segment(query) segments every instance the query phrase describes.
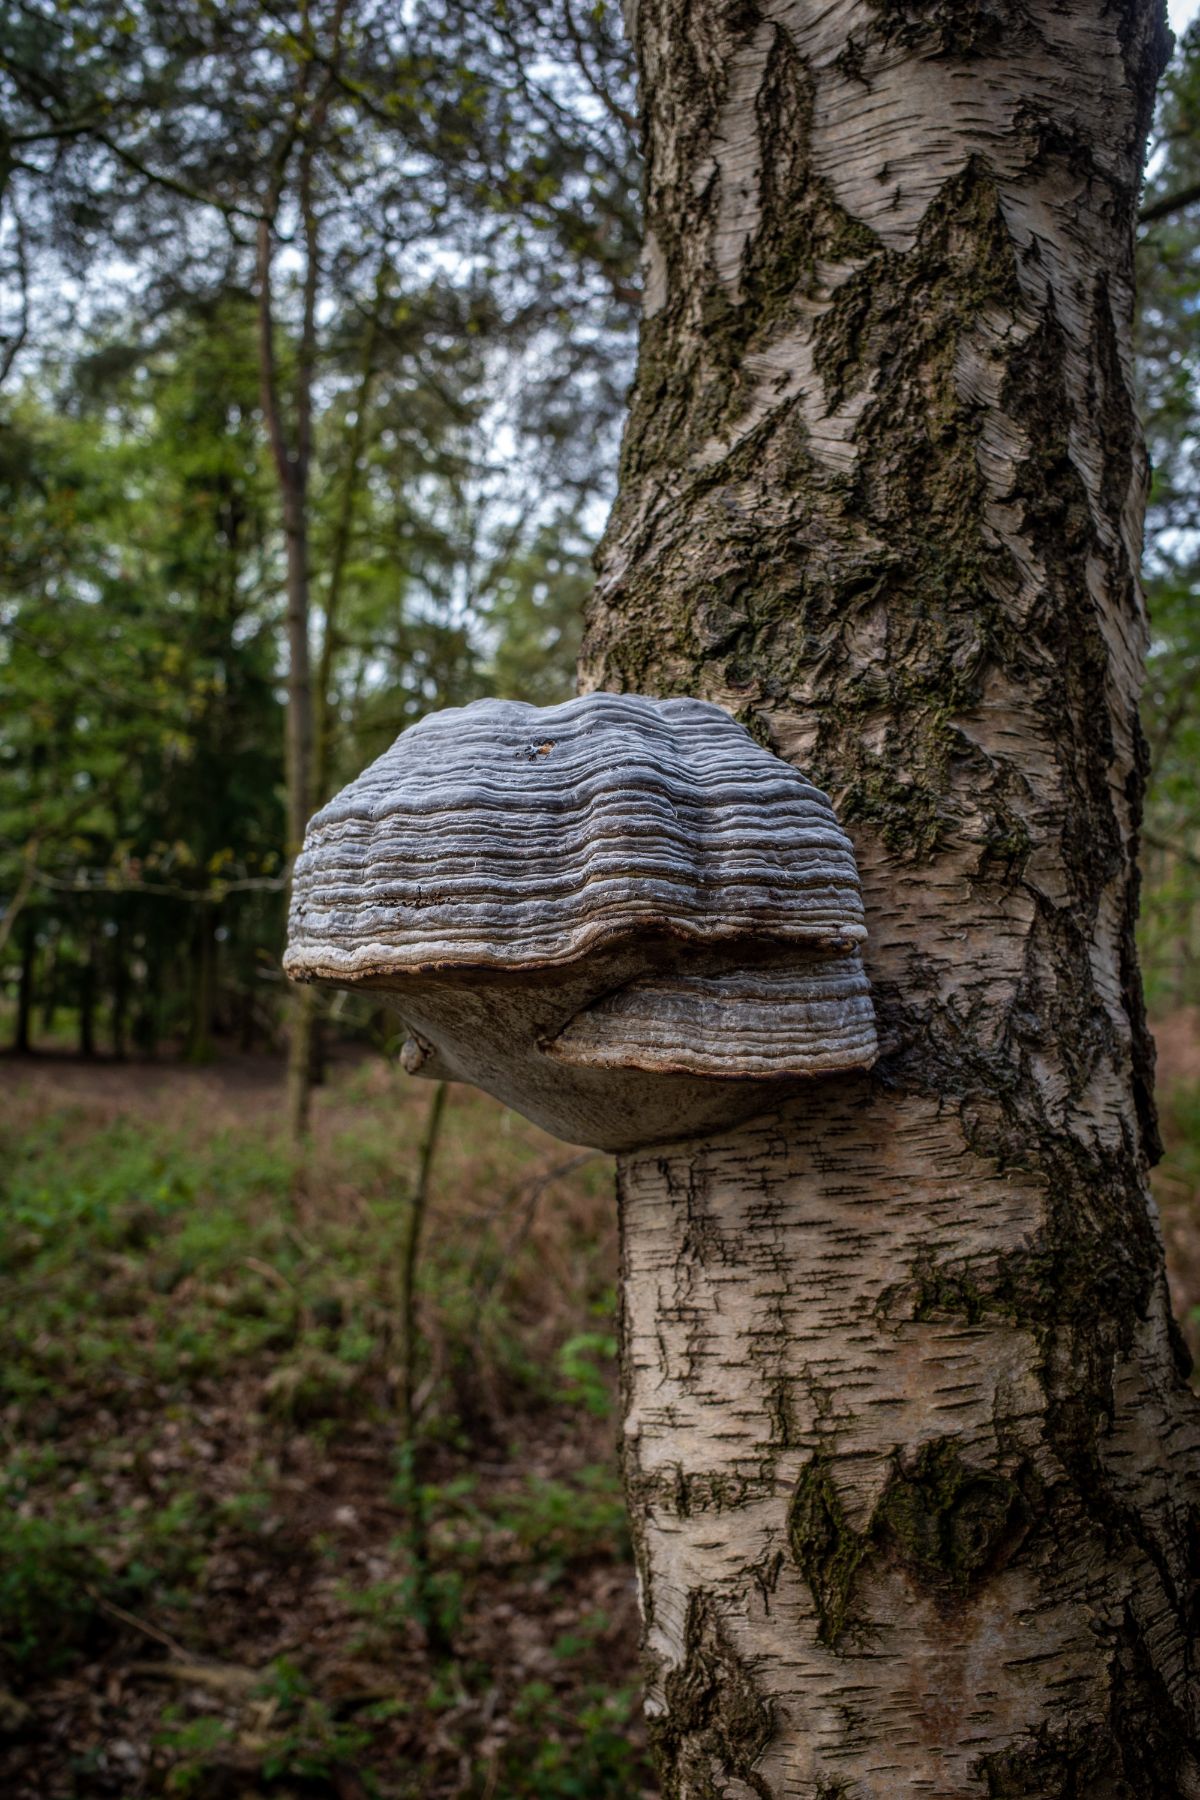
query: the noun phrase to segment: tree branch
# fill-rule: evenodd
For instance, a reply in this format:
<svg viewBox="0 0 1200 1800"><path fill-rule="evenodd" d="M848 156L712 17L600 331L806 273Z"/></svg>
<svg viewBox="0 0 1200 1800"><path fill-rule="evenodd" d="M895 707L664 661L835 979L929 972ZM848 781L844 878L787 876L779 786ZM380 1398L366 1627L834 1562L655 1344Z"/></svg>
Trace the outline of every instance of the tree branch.
<svg viewBox="0 0 1200 1800"><path fill-rule="evenodd" d="M1177 858L1189 866L1200 870L1200 855L1186 847L1175 843L1143 828L1141 835L1143 842L1148 846Z"/></svg>
<svg viewBox="0 0 1200 1800"><path fill-rule="evenodd" d="M1138 216L1138 222L1144 225L1163 219L1200 201L1200 179L1143 207Z"/></svg>
<svg viewBox="0 0 1200 1800"><path fill-rule="evenodd" d="M375 284L375 306L366 316L355 402L355 417L349 440L346 466L335 526L324 610L324 625L318 669L313 782L313 798L318 804L324 802L329 775L333 717L330 695L334 658L338 647L337 628L345 570L353 528L372 385L375 373L375 356L380 314L384 303L387 263L386 253L381 257Z"/></svg>

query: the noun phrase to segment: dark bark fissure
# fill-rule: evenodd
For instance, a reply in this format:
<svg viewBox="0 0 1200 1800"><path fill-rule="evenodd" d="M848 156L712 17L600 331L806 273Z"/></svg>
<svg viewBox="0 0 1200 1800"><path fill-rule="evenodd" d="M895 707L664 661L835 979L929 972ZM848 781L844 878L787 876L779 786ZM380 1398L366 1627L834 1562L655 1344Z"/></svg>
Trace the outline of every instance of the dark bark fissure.
<svg viewBox="0 0 1200 1800"><path fill-rule="evenodd" d="M684 1634L689 1653L682 1666L665 1677L667 1709L660 1722L651 1720L651 1731L661 1768L668 1773L663 1792L664 1800L687 1794L698 1800L721 1800L729 1777L737 1778L755 1795L771 1800L771 1790L755 1772L754 1763L773 1733L771 1705L758 1693L752 1677L728 1641L718 1613L704 1595L697 1594L690 1600Z"/></svg>
<svg viewBox="0 0 1200 1800"><path fill-rule="evenodd" d="M793 1498L788 1525L791 1551L817 1601L820 1640L835 1649L844 1631L855 1631L869 1643L870 1629L854 1618L852 1606L855 1578L859 1567L874 1555L892 1559L950 1609L992 1571L1004 1565L1026 1539L1037 1514L1046 1512L1035 1474L1018 1460L1009 1474L966 1464L952 1438L928 1440L911 1456L898 1447L893 1454L893 1473L864 1531L857 1531L847 1520L825 1455L818 1454L805 1466Z"/></svg>

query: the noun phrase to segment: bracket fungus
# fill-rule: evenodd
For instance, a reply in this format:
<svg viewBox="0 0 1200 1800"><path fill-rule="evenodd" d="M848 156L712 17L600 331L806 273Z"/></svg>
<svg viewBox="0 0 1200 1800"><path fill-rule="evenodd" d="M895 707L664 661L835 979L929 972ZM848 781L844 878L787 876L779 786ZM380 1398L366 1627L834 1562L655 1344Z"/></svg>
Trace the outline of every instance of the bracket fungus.
<svg viewBox="0 0 1200 1800"><path fill-rule="evenodd" d="M409 1031L401 1058L411 1073L468 1081L494 1094L560 1138L621 1151L725 1128L769 1107L799 1080L867 1068L876 1056L874 1013L860 952L866 929L854 853L825 796L791 766L762 748L720 707L701 701L595 693L547 708L491 699L427 716L313 817L296 865L285 968L290 978L387 991Z"/></svg>

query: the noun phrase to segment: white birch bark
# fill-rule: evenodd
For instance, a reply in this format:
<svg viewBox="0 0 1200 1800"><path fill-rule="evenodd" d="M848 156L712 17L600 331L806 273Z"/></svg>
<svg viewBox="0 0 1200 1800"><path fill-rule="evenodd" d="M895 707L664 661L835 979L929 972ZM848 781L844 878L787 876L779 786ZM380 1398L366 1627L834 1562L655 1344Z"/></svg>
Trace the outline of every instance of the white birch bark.
<svg viewBox="0 0 1200 1800"><path fill-rule="evenodd" d="M885 1055L874 1076L814 1086L792 1106L720 1138L624 1158L622 1175L626 1472L643 1595L649 1700L669 1798L872 1800L903 1796L1200 1797L1195 1639L1200 1527L1196 1405L1183 1377L1146 1173L1154 1142L1149 1056L1132 945L1141 755L1136 710L1146 626L1136 578L1146 471L1131 398L1132 227L1162 27L1153 4L1096 0L643 0L635 21L647 158L646 320L622 475L585 649L584 685L716 698L829 791L856 844Z"/></svg>

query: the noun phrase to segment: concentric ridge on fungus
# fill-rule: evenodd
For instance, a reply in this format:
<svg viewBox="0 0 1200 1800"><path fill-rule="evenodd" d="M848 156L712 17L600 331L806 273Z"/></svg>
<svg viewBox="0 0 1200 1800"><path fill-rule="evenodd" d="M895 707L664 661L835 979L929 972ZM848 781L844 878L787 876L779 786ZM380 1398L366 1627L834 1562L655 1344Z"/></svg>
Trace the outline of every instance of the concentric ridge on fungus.
<svg viewBox="0 0 1200 1800"><path fill-rule="evenodd" d="M388 990L410 1030L402 1063L414 1073L474 1082L568 1140L619 1150L723 1128L782 1098L796 1079L868 1068L876 1055L874 1013L859 950L866 933L854 855L825 795L711 703L595 693L552 708L489 700L426 717L313 818L295 870L286 970L291 977Z"/></svg>
<svg viewBox="0 0 1200 1800"><path fill-rule="evenodd" d="M686 973L637 981L582 1010L546 1048L548 1053L582 1067L637 1067L652 1072L664 1068L714 1076L735 1073L742 1079L835 1072L871 1065L878 1047L869 984L857 956L837 956L775 966L740 966L717 975Z"/></svg>
<svg viewBox="0 0 1200 1800"><path fill-rule="evenodd" d="M866 937L852 846L835 822L828 799L792 767L761 748L721 709L709 703L596 693L545 709L492 699L431 715L404 732L389 750L313 817L296 867L286 970L293 977L334 979L458 964L512 968L572 961L606 939L652 928L704 943L761 933L774 939L842 949Z"/></svg>

